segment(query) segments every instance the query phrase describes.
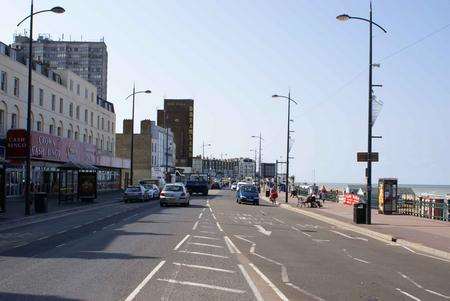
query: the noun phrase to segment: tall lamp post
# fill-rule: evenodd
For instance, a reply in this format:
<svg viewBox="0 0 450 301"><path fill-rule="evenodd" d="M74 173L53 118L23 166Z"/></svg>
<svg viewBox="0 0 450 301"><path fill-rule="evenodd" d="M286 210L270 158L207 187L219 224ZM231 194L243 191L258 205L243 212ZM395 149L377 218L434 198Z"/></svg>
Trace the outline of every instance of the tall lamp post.
<svg viewBox="0 0 450 301"><path fill-rule="evenodd" d="M131 129L131 137L130 158L130 165L131 163L130 170L130 185L133 185L133 162L134 152L133 154L134 146L134 122L135 102L135 95L137 94L144 93L149 94L152 92L149 90L136 91L135 88L135 84L133 84L133 91L130 95L125 98L125 100L132 96L132 117L131 124L132 122Z"/></svg>
<svg viewBox="0 0 450 301"><path fill-rule="evenodd" d="M254 152L254 157L255 165L254 174L256 179L256 166L257 154L257 150L256 148L254 149L250 149L251 152Z"/></svg>
<svg viewBox="0 0 450 301"><path fill-rule="evenodd" d="M371 224L371 210L372 188L372 160L371 156L372 152L372 134L373 119L372 117L373 95L372 68L375 66L372 62L372 55L373 33L373 25L377 26L380 29L385 33L388 33L383 27L376 23L372 19L372 3L370 3L370 10L369 19L357 17L350 16L347 14L338 15L336 18L341 21L346 21L352 19L361 20L369 23L369 80L368 103L368 148L367 161L366 178L367 182L366 186L367 196L366 221L366 224Z"/></svg>
<svg viewBox="0 0 450 301"><path fill-rule="evenodd" d="M33 30L33 16L41 13L50 12L61 14L65 12L64 8L57 6L50 9L34 12L33 5L33 0L31 2L30 15L26 17L18 23L17 27L19 27L25 20L30 19L30 25L29 32L30 30L29 41L28 68L28 88L27 111L27 121L26 138L25 136L26 144L26 159L25 182L25 215L30 215L30 190L31 156L31 149L30 145L31 141L31 110L32 100L31 96L32 90L32 64L33 56L32 58Z"/></svg>
<svg viewBox="0 0 450 301"><path fill-rule="evenodd" d="M286 181L285 202L288 203L289 191L289 164L290 158L289 154L290 150L290 135L291 131L290 128L290 124L292 121L290 118L290 106L291 102L295 103L296 105L299 103L290 97L290 92L289 90L288 96L278 95L276 94L271 96L274 98L283 98L287 99L287 139L286 160Z"/></svg>
<svg viewBox="0 0 450 301"><path fill-rule="evenodd" d="M259 139L259 145L258 162L258 168L259 172L258 177L259 175L259 180L261 180L261 148L262 140L264 140L261 135L261 133L260 132L259 136L253 135L250 137L253 138ZM256 162L256 157L255 159L255 164ZM256 168L255 169L256 171Z"/></svg>

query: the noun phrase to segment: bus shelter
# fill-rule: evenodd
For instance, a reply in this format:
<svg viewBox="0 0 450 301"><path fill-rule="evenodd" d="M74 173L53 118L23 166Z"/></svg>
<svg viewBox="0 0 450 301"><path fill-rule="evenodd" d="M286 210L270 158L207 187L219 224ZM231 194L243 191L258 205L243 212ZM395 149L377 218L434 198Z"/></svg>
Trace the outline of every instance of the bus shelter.
<svg viewBox="0 0 450 301"><path fill-rule="evenodd" d="M59 180L58 187L58 203L78 200L87 201L94 201L97 197L97 174L98 168L92 165L70 161L58 167Z"/></svg>

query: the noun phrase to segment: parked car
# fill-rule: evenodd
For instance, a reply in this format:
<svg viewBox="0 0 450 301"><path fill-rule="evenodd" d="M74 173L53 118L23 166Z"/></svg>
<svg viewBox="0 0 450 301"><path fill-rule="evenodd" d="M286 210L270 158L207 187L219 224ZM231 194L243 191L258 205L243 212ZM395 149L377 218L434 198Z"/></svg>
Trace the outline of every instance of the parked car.
<svg viewBox="0 0 450 301"><path fill-rule="evenodd" d="M255 205L259 205L259 194L257 189L256 186L247 184L248 185L241 185L238 190L236 194L236 202L240 204L241 203L251 203Z"/></svg>
<svg viewBox="0 0 450 301"><path fill-rule="evenodd" d="M232 191L233 190L236 190L237 188L237 184L234 182L233 182L230 187Z"/></svg>
<svg viewBox="0 0 450 301"><path fill-rule="evenodd" d="M132 201L139 201L143 202L147 198L146 193L143 187L141 186L130 186L126 188L123 195L123 201L126 203Z"/></svg>
<svg viewBox="0 0 450 301"><path fill-rule="evenodd" d="M190 196L190 195L187 191L186 187L182 184L176 183L172 184L166 184L160 194L160 206L164 206L172 204L177 205L189 206Z"/></svg>
<svg viewBox="0 0 450 301"><path fill-rule="evenodd" d="M142 186L146 194L146 198L148 199L152 199L159 198L159 194L160 192L158 187L154 184L142 184L139 186Z"/></svg>

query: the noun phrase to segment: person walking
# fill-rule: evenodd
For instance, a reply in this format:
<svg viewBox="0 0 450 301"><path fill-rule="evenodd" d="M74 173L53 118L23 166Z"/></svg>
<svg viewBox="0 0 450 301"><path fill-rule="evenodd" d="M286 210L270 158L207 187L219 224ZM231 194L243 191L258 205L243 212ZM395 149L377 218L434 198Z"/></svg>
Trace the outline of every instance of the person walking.
<svg viewBox="0 0 450 301"><path fill-rule="evenodd" d="M276 200L278 197L278 193L275 185L273 186L272 187L270 191L270 200L273 204L277 204Z"/></svg>

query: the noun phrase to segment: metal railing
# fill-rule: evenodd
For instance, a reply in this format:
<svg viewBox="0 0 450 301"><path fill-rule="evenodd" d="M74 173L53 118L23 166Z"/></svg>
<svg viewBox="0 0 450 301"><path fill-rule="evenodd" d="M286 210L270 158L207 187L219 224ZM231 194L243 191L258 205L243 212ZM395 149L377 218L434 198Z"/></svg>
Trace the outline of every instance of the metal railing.
<svg viewBox="0 0 450 301"><path fill-rule="evenodd" d="M398 214L417 216L423 218L427 218L445 221L449 221L449 212L450 208L449 203L449 199L428 199L419 197L418 199L412 200L399 200L397 204Z"/></svg>

